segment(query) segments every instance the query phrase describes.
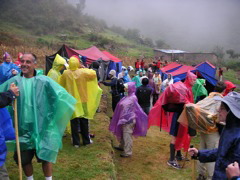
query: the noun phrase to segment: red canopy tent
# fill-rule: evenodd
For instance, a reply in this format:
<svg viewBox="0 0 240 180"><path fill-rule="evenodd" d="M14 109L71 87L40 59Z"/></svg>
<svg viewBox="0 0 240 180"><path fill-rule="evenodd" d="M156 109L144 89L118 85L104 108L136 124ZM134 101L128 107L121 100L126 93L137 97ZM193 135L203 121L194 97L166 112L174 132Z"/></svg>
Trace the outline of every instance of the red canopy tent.
<svg viewBox="0 0 240 180"><path fill-rule="evenodd" d="M186 74L188 71L195 72L196 71L195 67L184 65L182 66L178 69L170 73L171 75L172 73L173 78L176 77L180 78L181 80L184 79L185 79L186 75Z"/></svg>
<svg viewBox="0 0 240 180"><path fill-rule="evenodd" d="M104 54L109 58L110 58L111 61L116 62L122 62L122 60L121 60L115 56L106 51L102 51L103 55Z"/></svg>
<svg viewBox="0 0 240 180"><path fill-rule="evenodd" d="M182 65L175 62L173 62L164 67L160 69L163 73L167 72L171 72L171 69L173 71L181 67Z"/></svg>
<svg viewBox="0 0 240 180"><path fill-rule="evenodd" d="M108 61L111 59L107 56L95 46L93 46L89 48L84 50L79 50L71 49L70 47L70 52L74 52L81 55L82 56L86 56L87 58L87 64L91 64L94 61L101 59L104 61Z"/></svg>

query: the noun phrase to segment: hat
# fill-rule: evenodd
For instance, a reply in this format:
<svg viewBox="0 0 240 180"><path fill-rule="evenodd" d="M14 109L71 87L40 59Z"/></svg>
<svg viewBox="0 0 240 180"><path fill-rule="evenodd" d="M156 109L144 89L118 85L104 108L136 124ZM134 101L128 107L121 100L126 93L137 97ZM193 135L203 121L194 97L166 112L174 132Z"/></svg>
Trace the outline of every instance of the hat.
<svg viewBox="0 0 240 180"><path fill-rule="evenodd" d="M126 70L126 67L124 66L122 66L122 70Z"/></svg>
<svg viewBox="0 0 240 180"><path fill-rule="evenodd" d="M215 100L218 100L223 102L227 104L231 111L236 117L240 119L240 93L234 92L230 92L228 95L222 98L218 96L214 97Z"/></svg>
<svg viewBox="0 0 240 180"><path fill-rule="evenodd" d="M116 76L116 71L115 70L111 70L109 73L109 75Z"/></svg>

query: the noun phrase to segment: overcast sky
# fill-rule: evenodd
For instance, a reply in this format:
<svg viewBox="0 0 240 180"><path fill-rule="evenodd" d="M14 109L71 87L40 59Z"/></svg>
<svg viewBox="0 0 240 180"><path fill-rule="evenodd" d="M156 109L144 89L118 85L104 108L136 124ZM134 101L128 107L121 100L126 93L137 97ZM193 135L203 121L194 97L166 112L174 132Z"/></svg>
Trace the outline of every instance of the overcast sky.
<svg viewBox="0 0 240 180"><path fill-rule="evenodd" d="M127 28L138 28L142 34L155 40L160 39L165 40L174 49L179 49L193 51L211 51L215 45L222 46L226 50L232 48L240 51L240 0L86 0L86 7L84 12L105 20L109 26L114 25L121 26Z"/></svg>

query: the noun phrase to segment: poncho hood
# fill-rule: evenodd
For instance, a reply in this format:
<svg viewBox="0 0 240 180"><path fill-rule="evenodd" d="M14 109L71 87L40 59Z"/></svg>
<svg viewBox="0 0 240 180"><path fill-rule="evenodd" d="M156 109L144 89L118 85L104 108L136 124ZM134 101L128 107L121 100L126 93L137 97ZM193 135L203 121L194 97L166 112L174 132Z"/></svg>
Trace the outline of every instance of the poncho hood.
<svg viewBox="0 0 240 180"><path fill-rule="evenodd" d="M224 96L226 96L231 90L236 88L236 87L233 83L229 81L225 81L226 87L225 91L223 95Z"/></svg>
<svg viewBox="0 0 240 180"><path fill-rule="evenodd" d="M73 71L77 70L80 66L80 64L79 60L76 56L72 56L69 60L69 69Z"/></svg>
<svg viewBox="0 0 240 180"><path fill-rule="evenodd" d="M125 97L121 99L116 108L114 112L114 114L110 124L109 129L113 134L117 136L118 140L121 140L122 134L123 134L122 129L122 125L133 122L133 120L136 120L136 124L133 131L133 135L136 136L145 136L147 132L147 127L148 123L147 116L143 111L139 104L138 103L137 97L135 95L136 88L134 82L129 82L128 85L128 96Z"/></svg>
<svg viewBox="0 0 240 180"><path fill-rule="evenodd" d="M186 80L185 78L184 84L187 85L185 86L189 88L193 86L193 82L196 81L197 77L196 75L189 71L188 71L186 75Z"/></svg>
<svg viewBox="0 0 240 180"><path fill-rule="evenodd" d="M57 54L54 60L53 64L52 69L59 71L62 69L62 66L66 65L66 60L58 54Z"/></svg>

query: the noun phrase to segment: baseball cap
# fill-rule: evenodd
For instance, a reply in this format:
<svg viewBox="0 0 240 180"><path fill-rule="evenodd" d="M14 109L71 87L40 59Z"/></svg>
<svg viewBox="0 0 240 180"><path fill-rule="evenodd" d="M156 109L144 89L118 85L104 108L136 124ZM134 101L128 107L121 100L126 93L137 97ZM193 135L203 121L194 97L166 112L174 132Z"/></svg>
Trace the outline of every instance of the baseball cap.
<svg viewBox="0 0 240 180"><path fill-rule="evenodd" d="M226 95L228 96L225 96L222 98L218 96L214 97L215 100L218 100L223 102L227 104L231 111L236 117L240 119L240 93L235 92L231 92Z"/></svg>

